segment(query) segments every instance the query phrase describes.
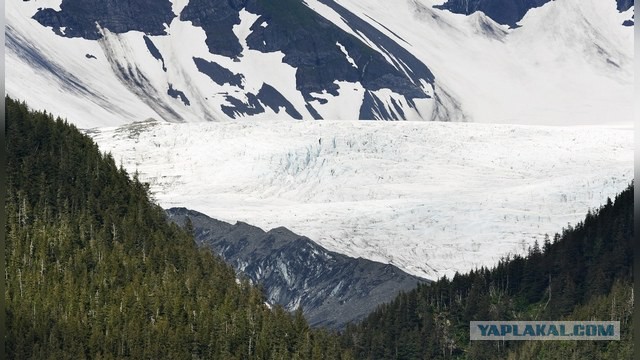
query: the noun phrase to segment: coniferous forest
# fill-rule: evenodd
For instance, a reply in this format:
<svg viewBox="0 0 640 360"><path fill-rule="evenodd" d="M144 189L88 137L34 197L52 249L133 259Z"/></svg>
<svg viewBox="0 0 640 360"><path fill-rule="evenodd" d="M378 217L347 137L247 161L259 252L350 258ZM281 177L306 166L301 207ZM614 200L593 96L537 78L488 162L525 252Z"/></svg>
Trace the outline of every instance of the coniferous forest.
<svg viewBox="0 0 640 360"><path fill-rule="evenodd" d="M400 295L392 303L382 306L362 323L350 326L344 335L345 347L352 349L357 358L378 359L383 358L406 359L448 359L452 358L475 359L500 358L523 359L561 359L576 358L599 359L631 359L633 355L632 329L633 295L632 267L633 261L633 185L593 213L589 213L584 221L574 226L569 226L551 239L547 238L542 244L535 243L526 257L518 256L501 260L493 269L483 268L425 285L419 285L416 290ZM469 321L491 321L492 320L596 320L621 322L621 341L535 341L529 342L469 341Z"/></svg>
<svg viewBox="0 0 640 360"><path fill-rule="evenodd" d="M269 308L261 291L236 275L232 268L206 249L198 249L189 231L167 222L163 210L152 201L148 186L119 167L110 155L101 153L94 142L71 125L45 112L30 111L25 104L6 97L7 179L7 223L5 296L7 325L6 352L10 359L442 359L559 359L574 358L629 359L633 352L631 317L633 310L632 273L633 185L614 199L586 216L583 222L569 227L531 248L527 257L509 257L490 269L484 268L417 287L379 308L360 324L349 325L341 334L309 327L300 310L291 315L278 307ZM620 320L622 327L622 341L469 342L469 321L476 320Z"/></svg>
<svg viewBox="0 0 640 360"><path fill-rule="evenodd" d="M150 200L148 187L118 167L111 156L102 154L92 140L67 123L46 113L29 111L25 105L6 97L6 131L8 143L8 168L6 268L7 355L12 359L294 359L340 358L342 350L336 336L322 330L311 330L300 312L291 315L279 308L269 309L261 292L244 281L237 281L235 271L205 249L198 249L191 234L166 221L163 210Z"/></svg>

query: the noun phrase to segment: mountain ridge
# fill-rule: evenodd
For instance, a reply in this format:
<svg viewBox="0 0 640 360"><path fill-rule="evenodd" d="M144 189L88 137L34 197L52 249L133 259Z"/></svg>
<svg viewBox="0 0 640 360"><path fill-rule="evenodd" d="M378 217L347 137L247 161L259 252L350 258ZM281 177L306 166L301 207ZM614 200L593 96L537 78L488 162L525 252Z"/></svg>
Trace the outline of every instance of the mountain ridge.
<svg viewBox="0 0 640 360"><path fill-rule="evenodd" d="M149 36L169 36L175 18L203 30L209 53L241 62L250 49L256 54L283 53L282 63L295 69L295 89L286 89L273 83L265 82L264 86L279 87L279 92L299 93L305 101L294 105L277 101L274 108L253 93L228 84L232 90L223 97L224 101L216 113L234 118L238 115L247 116L262 114L268 105L278 115L281 104L288 108L287 115L300 120L303 112L306 118L323 119L313 101L326 102L316 94L325 93L337 97L341 82L361 85L360 91L373 101L360 101L358 112L361 116L384 119L405 119L410 109L417 107L413 99L430 99L433 94L433 77L425 65L416 60L391 63L359 38L347 33L306 6L300 0L287 0L287 4L266 2L258 0L201 2L197 0L191 0L178 14L174 14L170 2L166 0L149 12L138 11L148 5L143 1L126 1L114 0L93 4L75 0L63 0L59 10L40 8L32 18L45 27L52 29L56 36L97 40L133 31L143 32L145 42L154 58L162 60L162 67L165 72L174 65L164 60L162 53L153 43ZM136 76L127 76L126 72L133 71L146 78L146 68L127 68L131 63L120 64L121 59L110 59L110 63L122 73L120 80L142 99L157 96L150 92L140 92L138 88L157 87L151 83L147 84L136 82ZM246 39L242 39L237 29L246 17L245 12L255 15ZM174 112L157 110L165 120L184 121L184 116ZM390 90L396 95L386 100L375 92L382 89ZM189 94L179 97L187 108L191 103L184 100ZM395 106L385 109L384 101ZM419 64L420 68L410 69L407 64L414 66ZM211 111L211 106L205 106L203 111ZM378 34L377 38L385 38L384 34ZM242 92L249 99L243 99Z"/></svg>
<svg viewBox="0 0 640 360"><path fill-rule="evenodd" d="M252 283L261 285L270 304L278 304L292 312L301 307L310 325L342 329L345 325L362 319L381 304L392 300L398 293L411 290L418 284L429 282L424 279L410 275L390 264L384 264L361 258L352 258L326 249L306 237L298 235L283 226L266 231L243 222L238 222L234 225L210 218L204 214L184 208L171 208L166 211L169 220L193 230L196 241L200 246L209 248L234 267L238 273L248 278Z"/></svg>
<svg viewBox="0 0 640 360"><path fill-rule="evenodd" d="M197 0L167 0L146 12L138 11L149 2L113 0L99 3L74 0L39 0L7 3L7 62L13 70L7 74L7 93L64 115L84 129L101 125L117 125L151 118L175 122L217 121L247 119L367 119L465 121L537 124L579 123L587 124L629 120L631 99L632 21L633 1L546 1L541 7L529 8L516 27L503 26L489 10L457 14L458 2L403 0L392 7L379 0L366 5L352 0L322 0L266 2L259 0L201 2ZM263 87L273 88L272 96L257 96ZM69 90L58 97L52 97L62 85ZM522 0L507 0L515 5ZM597 82L598 92L591 89Z"/></svg>
<svg viewBox="0 0 640 360"><path fill-rule="evenodd" d="M6 314L5 350L8 359L82 358L141 359L203 359L291 358L317 359L320 354L336 359L354 359L340 349L337 337L326 330L310 328L300 311L290 315L279 306L267 306L261 289L237 278L234 269L208 250L199 248L191 235L167 220L164 211L150 198L147 186L118 166L111 156L101 151L93 141L74 126L48 113L32 111L24 104L6 97L7 161L6 242L5 310Z"/></svg>

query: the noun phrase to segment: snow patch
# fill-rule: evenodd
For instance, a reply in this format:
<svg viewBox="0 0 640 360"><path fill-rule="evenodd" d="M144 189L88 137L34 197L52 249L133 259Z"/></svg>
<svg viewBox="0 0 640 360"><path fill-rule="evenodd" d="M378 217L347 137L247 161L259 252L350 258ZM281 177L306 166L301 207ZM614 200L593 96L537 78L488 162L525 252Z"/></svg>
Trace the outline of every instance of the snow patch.
<svg viewBox="0 0 640 360"><path fill-rule="evenodd" d="M358 67L353 58L349 55L347 50L341 43L337 42L336 43L336 44L352 66L357 69Z"/></svg>
<svg viewBox="0 0 640 360"><path fill-rule="evenodd" d="M357 119L359 116L359 109L349 105L352 104L361 104L363 100L365 90L359 82L353 83L342 81L333 82L339 87L337 91L339 95L335 96L324 91L321 93L310 93L313 97L320 100L314 100L309 102L322 117L324 119L334 120L339 119Z"/></svg>

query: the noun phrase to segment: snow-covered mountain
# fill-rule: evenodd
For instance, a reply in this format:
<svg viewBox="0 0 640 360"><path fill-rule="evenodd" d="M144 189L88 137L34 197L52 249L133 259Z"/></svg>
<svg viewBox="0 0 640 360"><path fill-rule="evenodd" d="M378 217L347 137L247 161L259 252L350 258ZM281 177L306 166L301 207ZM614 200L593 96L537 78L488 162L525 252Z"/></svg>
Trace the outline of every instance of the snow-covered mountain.
<svg viewBox="0 0 640 360"><path fill-rule="evenodd" d="M590 209L598 207L625 188L633 178L634 141L632 127L581 126L557 127L476 124L472 123L327 121L310 122L245 120L240 122L185 123L145 122L116 127L95 129L90 132L102 150L110 152L130 173L137 171L141 180L149 182L155 197L163 208L186 207L231 224L240 221L265 229L283 226L298 234L303 234L330 251L396 265L407 272L429 279L494 264L506 253L523 253L537 240L542 244L545 234L552 236L570 223L581 221Z"/></svg>
<svg viewBox="0 0 640 360"><path fill-rule="evenodd" d="M633 177L633 1L623 0L28 0L6 2L6 86L8 94L37 108L61 115L92 134L103 150L109 151L131 171L139 171L164 207L184 206L230 223L240 220L266 229L283 226L313 239L329 250L395 264L413 274L430 278L492 264L504 253L525 251L527 245L574 222L624 188ZM452 123L399 122L394 124L347 121L356 119L444 120ZM328 121L290 121L321 118ZM553 128L545 125L581 125Z"/></svg>
<svg viewBox="0 0 640 360"><path fill-rule="evenodd" d="M633 87L633 0L398 0L277 0L28 0L6 2L6 85L8 94L33 106L60 114L82 128L122 124L151 118L176 122L191 122L246 118L331 119L402 119L544 124L631 122Z"/></svg>

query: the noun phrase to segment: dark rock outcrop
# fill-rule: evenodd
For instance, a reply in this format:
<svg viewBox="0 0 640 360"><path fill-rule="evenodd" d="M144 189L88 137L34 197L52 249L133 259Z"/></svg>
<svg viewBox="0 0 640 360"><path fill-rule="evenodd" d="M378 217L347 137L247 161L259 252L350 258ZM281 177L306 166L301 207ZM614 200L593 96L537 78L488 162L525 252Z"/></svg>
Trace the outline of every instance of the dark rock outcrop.
<svg viewBox="0 0 640 360"><path fill-rule="evenodd" d="M235 74L229 70L218 64L214 62L211 62L201 58L193 57L193 60L198 70L202 73L206 75L213 81L219 85L230 84L228 85L236 86L240 88L244 88L243 83L244 76L241 74Z"/></svg>
<svg viewBox="0 0 640 360"><path fill-rule="evenodd" d="M202 246L207 246L221 256L239 272L254 282L263 285L269 303L280 304L292 311L301 306L311 325L343 328L348 322L360 320L382 303L392 300L401 291L407 291L426 280L407 274L393 265L380 263L360 258L353 258L327 250L306 237L300 236L282 227L266 232L259 228L240 222L233 225L210 218L203 214L183 208L174 208L166 211L170 220L183 225L190 219L194 229L196 241Z"/></svg>
<svg viewBox="0 0 640 360"><path fill-rule="evenodd" d="M200 27L207 33L206 43L211 53L218 54L225 56L234 58L239 56L242 50L242 46L233 31L233 26L240 23L239 12L245 5L246 0L190 0L188 4L183 10L180 15L180 20L185 21L191 21L194 26Z"/></svg>
<svg viewBox="0 0 640 360"><path fill-rule="evenodd" d="M235 118L239 115L256 115L264 112L266 108L270 108L276 113L280 113L281 107L293 119L301 120L303 117L287 99L271 85L264 83L257 94L247 93L247 102L244 102L237 98L230 95L226 95L227 105L221 105L221 110L230 117Z"/></svg>
<svg viewBox="0 0 640 360"><path fill-rule="evenodd" d="M624 12L628 10L633 6L634 6L634 0L616 0L617 6L618 11L623 12Z"/></svg>
<svg viewBox="0 0 640 360"><path fill-rule="evenodd" d="M166 35L165 24L170 24L175 16L172 11L172 3L167 0L63 0L60 6L60 12L50 8L40 10L32 17L44 26L51 27L59 36L74 37L80 37L97 41L101 36L96 24L115 33L123 33L128 31L137 30L150 35ZM66 27L63 33L60 27Z"/></svg>
<svg viewBox="0 0 640 360"><path fill-rule="evenodd" d="M508 25L516 28L518 20L519 22L530 9L542 6L552 0L448 0L445 4L433 6L436 8L450 11L454 13L469 15L477 11L481 11L499 24Z"/></svg>
<svg viewBox="0 0 640 360"><path fill-rule="evenodd" d="M302 116L288 100L279 92L273 87L265 83L258 92L257 97L265 106L271 108L274 112L279 113L281 106L288 115L297 120L301 120Z"/></svg>
<svg viewBox="0 0 640 360"><path fill-rule="evenodd" d="M181 90L174 89L172 84L169 84L169 86L167 92L168 95L176 99L180 99L183 103L186 106L190 106L190 102L184 93L185 92L179 91Z"/></svg>
<svg viewBox="0 0 640 360"><path fill-rule="evenodd" d="M162 55L151 39L148 36L144 35L143 38L145 42L145 44L150 53L155 59L160 61L162 64L162 69L166 72L167 70L166 65L164 59Z"/></svg>
<svg viewBox="0 0 640 360"><path fill-rule="evenodd" d="M400 58L404 64L396 63L394 67L379 53L363 43L360 39L344 31L310 9L299 0L270 1L266 0L249 0L246 7L248 11L261 15L251 28L252 32L247 39L248 47L264 52L282 51L285 55L284 62L298 69L296 74L297 86L307 100L311 100L313 91L319 93L325 91L336 96L338 88L334 81L360 82L366 90L390 89L409 98L428 98L422 89L419 80L423 79L428 83L433 83L433 76L426 66L392 40L369 24L355 16L333 1L322 1L335 11L355 30L363 34L371 41L389 53L392 58ZM343 46L358 67L353 67L337 44ZM408 73L416 75L411 77L399 70L403 66L409 66ZM260 25L266 21L266 28Z"/></svg>

